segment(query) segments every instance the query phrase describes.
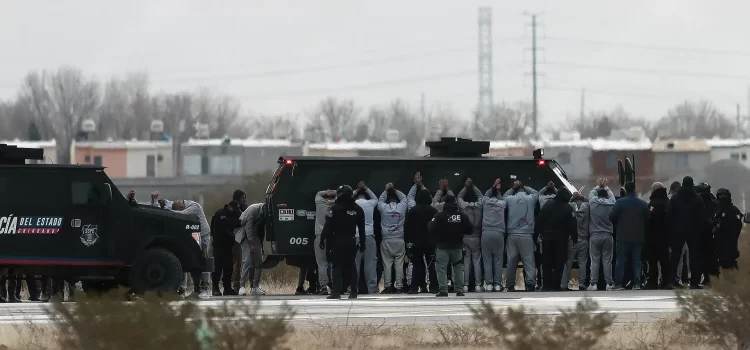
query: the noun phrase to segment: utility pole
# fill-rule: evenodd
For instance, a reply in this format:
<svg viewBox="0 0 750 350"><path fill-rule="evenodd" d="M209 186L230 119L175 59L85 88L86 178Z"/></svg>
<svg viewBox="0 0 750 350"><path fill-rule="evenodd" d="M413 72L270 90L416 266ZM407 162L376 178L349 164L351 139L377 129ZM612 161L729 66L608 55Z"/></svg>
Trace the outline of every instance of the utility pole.
<svg viewBox="0 0 750 350"><path fill-rule="evenodd" d="M479 98L477 112L478 117L484 117L489 116L493 107L493 88L492 39L492 7L479 7L478 23L479 39L478 45L479 93Z"/></svg>
<svg viewBox="0 0 750 350"><path fill-rule="evenodd" d="M531 17L532 37L532 45L531 49L532 57L532 73L531 71L532 79L532 116L533 136L538 137L538 106L537 93L538 87L537 80L538 76L537 67L537 53L540 49L537 48L537 26L538 28L537 16L542 15L535 13L524 13Z"/></svg>
<svg viewBox="0 0 750 350"><path fill-rule="evenodd" d="M582 89L581 91L580 104L580 119L583 121L585 117L585 89Z"/></svg>

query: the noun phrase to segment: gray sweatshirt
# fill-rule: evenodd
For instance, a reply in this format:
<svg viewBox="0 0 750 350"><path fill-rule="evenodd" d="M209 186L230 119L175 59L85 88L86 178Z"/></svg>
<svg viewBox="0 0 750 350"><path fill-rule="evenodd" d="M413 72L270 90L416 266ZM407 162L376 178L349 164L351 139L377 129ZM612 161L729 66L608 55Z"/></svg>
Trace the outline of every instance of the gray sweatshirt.
<svg viewBox="0 0 750 350"><path fill-rule="evenodd" d="M398 198L398 202L394 202L386 203L388 191L384 191L381 195L378 202L378 209L380 212L381 216L382 240L395 239L399 239L403 240L404 236L404 225L406 213L408 205L406 197L401 191L395 190L396 194Z"/></svg>
<svg viewBox="0 0 750 350"><path fill-rule="evenodd" d="M491 234L504 234L506 231L505 210L507 207L507 203L503 198L499 191L496 196L492 196L492 189L489 189L481 199L480 202L480 207L482 211L482 235Z"/></svg>
<svg viewBox="0 0 750 350"><path fill-rule="evenodd" d="M432 206L440 212L443 211L444 204L443 201L443 197L447 195L454 195L454 193L450 189L445 192L444 194L443 190L439 189L440 190L437 190L433 198Z"/></svg>
<svg viewBox="0 0 750 350"><path fill-rule="evenodd" d="M571 201L570 205L573 209L575 217L577 222L578 236L578 241L585 241L589 240L589 228L590 214L589 210L590 206L588 202L581 201L580 203L575 201Z"/></svg>
<svg viewBox="0 0 750 350"><path fill-rule="evenodd" d="M315 235L320 236L323 230L325 223L326 218L329 214L329 210L334 205L335 199L333 198L329 199L324 197L327 191L321 191L316 194L315 199L316 213L315 220Z"/></svg>
<svg viewBox="0 0 750 350"><path fill-rule="evenodd" d="M473 232L469 235L465 235L465 237L480 237L482 232L482 216L481 201L484 196L475 185L472 189L477 198L476 202L468 202L464 200L464 196L466 193L467 188L465 187L460 191L457 199L458 203L459 209L469 217L469 220L473 227Z"/></svg>
<svg viewBox="0 0 750 350"><path fill-rule="evenodd" d="M253 230L253 226L256 220L261 214L263 203L255 203L247 207L240 216L240 220L246 224L234 230L235 236L235 242L241 243L244 239L257 240L259 238Z"/></svg>
<svg viewBox="0 0 750 350"><path fill-rule="evenodd" d="M514 194L512 189L507 191L504 196L508 207L507 229L508 235L533 235L535 227L535 208L538 203L539 192L525 185L524 191L519 191Z"/></svg>
<svg viewBox="0 0 750 350"><path fill-rule="evenodd" d="M556 194L554 194L544 195L540 193L539 196L539 203L540 209L543 208L546 203L551 200L555 198Z"/></svg>
<svg viewBox="0 0 750 350"><path fill-rule="evenodd" d="M200 204L196 202L188 200L184 200L185 209L180 211L175 211L173 212L185 214L198 217L201 226L200 231L200 244L202 252L208 252L208 248L210 243L211 235L211 229L204 212Z"/></svg>
<svg viewBox="0 0 750 350"><path fill-rule="evenodd" d="M378 199L372 191L368 188L366 192L368 199L356 199L355 202L358 205L363 209L365 217L365 234L368 236L374 236L374 221L373 217L374 213L374 209L376 208L378 203Z"/></svg>
<svg viewBox="0 0 750 350"><path fill-rule="evenodd" d="M599 185L591 190L589 194L590 218L589 231L590 235L605 234L613 235L613 226L609 218L609 216L616 202L614 195L608 187L605 187L608 193L608 198L599 198L597 193L600 188Z"/></svg>

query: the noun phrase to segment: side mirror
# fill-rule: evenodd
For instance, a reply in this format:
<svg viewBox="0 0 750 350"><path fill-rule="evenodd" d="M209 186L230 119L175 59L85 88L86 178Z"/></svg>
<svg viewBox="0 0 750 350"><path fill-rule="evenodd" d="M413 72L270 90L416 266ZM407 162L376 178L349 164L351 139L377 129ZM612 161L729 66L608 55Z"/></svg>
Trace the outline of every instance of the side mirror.
<svg viewBox="0 0 750 350"><path fill-rule="evenodd" d="M111 204L113 198L111 185L109 183L105 183L107 190L103 192L105 193L103 194L104 198L103 199L105 204L107 205Z"/></svg>
<svg viewBox="0 0 750 350"><path fill-rule="evenodd" d="M750 224L750 212L746 212L748 213L744 213L744 215L743 219L744 223Z"/></svg>

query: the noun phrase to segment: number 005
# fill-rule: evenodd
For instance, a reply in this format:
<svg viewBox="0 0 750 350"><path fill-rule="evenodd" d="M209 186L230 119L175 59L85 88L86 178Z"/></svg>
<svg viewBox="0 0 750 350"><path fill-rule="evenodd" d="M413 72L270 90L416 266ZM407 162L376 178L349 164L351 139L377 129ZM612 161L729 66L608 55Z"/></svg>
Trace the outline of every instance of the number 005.
<svg viewBox="0 0 750 350"><path fill-rule="evenodd" d="M291 238L290 240L290 244L295 245L307 245L308 243L308 238L302 238L296 237L298 238Z"/></svg>

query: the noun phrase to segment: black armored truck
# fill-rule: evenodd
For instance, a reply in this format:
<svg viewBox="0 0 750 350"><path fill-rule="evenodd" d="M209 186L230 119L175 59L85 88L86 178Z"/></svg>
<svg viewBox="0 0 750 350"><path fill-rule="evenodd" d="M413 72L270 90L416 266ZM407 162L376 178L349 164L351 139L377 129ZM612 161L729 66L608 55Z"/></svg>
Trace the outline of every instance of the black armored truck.
<svg viewBox="0 0 750 350"><path fill-rule="evenodd" d="M501 179L504 191L510 188L516 179L538 190L551 181L558 187L563 186L572 192L576 191L561 166L551 159L544 159L542 149L535 150L531 156L511 157L488 157L490 143L486 141L474 141L467 139L444 137L438 141L426 142L431 154L421 157L281 157L266 192L266 239L272 242L271 251L267 256L263 267L273 267L284 259L289 265L302 266L313 254L315 211L314 197L318 191L335 188L346 183L354 188L359 181L364 181L378 196L387 183L393 183L394 187L406 193L412 185L415 173L420 172L425 186L434 194L441 179L447 179L454 192L458 193L467 178L472 178L475 184L484 190L490 187L497 178Z"/></svg>
<svg viewBox="0 0 750 350"><path fill-rule="evenodd" d="M44 160L43 150L21 148L0 144L0 275L48 276L83 281L84 289L100 291L123 285L137 291L177 291L184 273L212 271L214 261L201 252L199 242L200 222L197 218L156 207L140 205L127 199L114 185L101 166L81 165L26 164L27 160L39 162Z"/></svg>

